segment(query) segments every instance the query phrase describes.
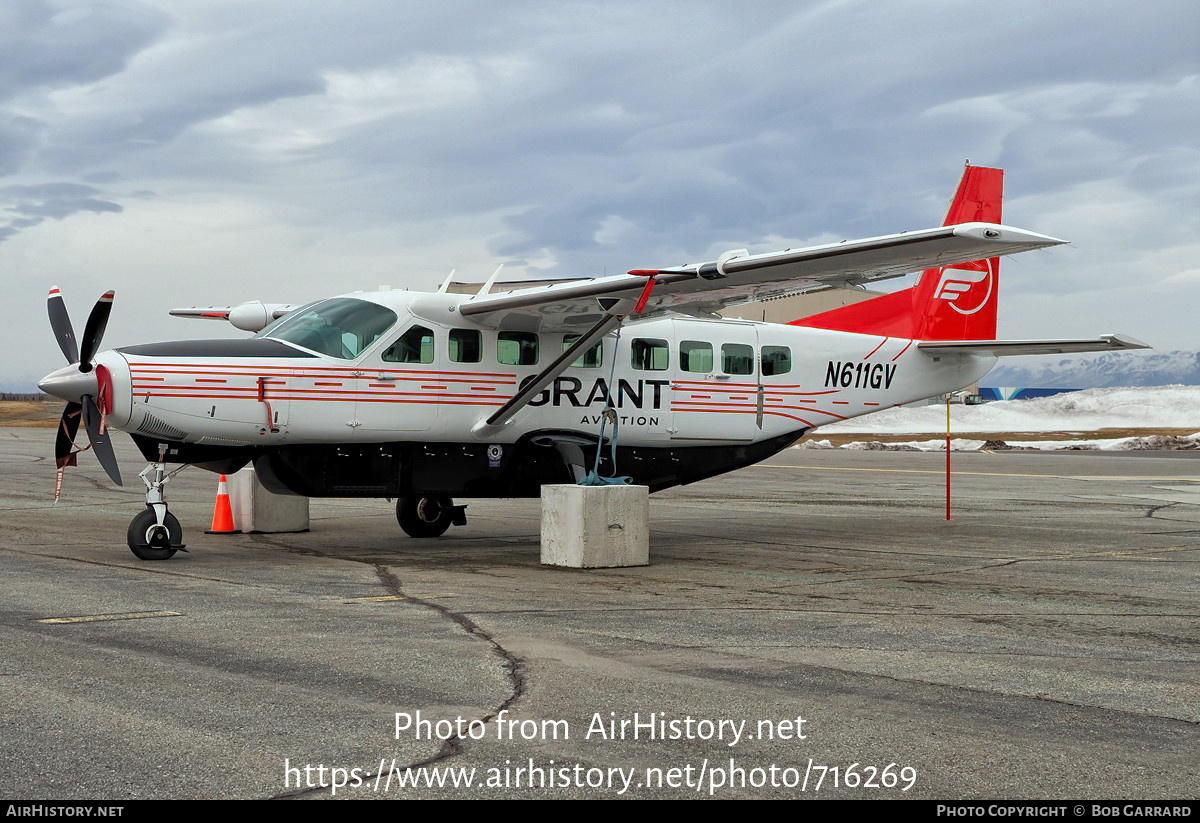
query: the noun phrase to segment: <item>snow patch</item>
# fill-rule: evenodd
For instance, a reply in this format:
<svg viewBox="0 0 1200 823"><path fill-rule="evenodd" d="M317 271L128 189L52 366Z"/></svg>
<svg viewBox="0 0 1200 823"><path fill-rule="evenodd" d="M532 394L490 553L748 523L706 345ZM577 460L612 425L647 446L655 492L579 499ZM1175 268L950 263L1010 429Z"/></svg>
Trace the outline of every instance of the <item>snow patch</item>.
<svg viewBox="0 0 1200 823"><path fill-rule="evenodd" d="M988 441L960 438L951 439L951 451L1000 451L1019 450L1023 451L1042 450L1048 451L1069 450L1085 451L1100 450L1127 451L1132 450L1200 450L1200 433L1188 436L1159 436L1081 440L1036 440ZM945 452L945 439L932 439L921 441L887 442L873 441L854 441L836 448L854 451L896 451ZM831 450L835 448L829 440L807 441L794 447L800 449Z"/></svg>
<svg viewBox="0 0 1200 823"><path fill-rule="evenodd" d="M1030 400L997 401L976 406L951 405L951 431L956 432L997 432L1092 431L1103 428L1191 428L1200 424L1200 386L1173 386L1092 389ZM896 434L942 431L946 426L946 411L943 405L910 408L889 408L866 416L819 427L822 433L851 433Z"/></svg>

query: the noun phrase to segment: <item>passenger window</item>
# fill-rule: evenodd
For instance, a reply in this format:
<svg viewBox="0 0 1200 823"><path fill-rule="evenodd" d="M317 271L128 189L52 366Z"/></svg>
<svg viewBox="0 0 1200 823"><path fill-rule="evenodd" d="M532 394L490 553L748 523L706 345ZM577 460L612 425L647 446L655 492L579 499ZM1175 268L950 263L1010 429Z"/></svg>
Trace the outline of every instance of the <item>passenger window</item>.
<svg viewBox="0 0 1200 823"><path fill-rule="evenodd" d="M538 361L538 334L526 332L499 332L497 340L497 359L501 364L512 365L536 365Z"/></svg>
<svg viewBox="0 0 1200 823"><path fill-rule="evenodd" d="M680 346L680 369L686 372L701 373L711 373L713 369L713 350L710 343L695 341L681 341Z"/></svg>
<svg viewBox="0 0 1200 823"><path fill-rule="evenodd" d="M782 375L789 373L792 366L790 348L785 346L763 346L762 351L762 376Z"/></svg>
<svg viewBox="0 0 1200 823"><path fill-rule="evenodd" d="M602 343L598 343L594 346L585 352L578 358L572 362L571 367L578 368L594 368L602 366L603 354ZM565 335L563 341L563 351L565 351L579 339L581 335Z"/></svg>
<svg viewBox="0 0 1200 823"><path fill-rule="evenodd" d="M448 344L450 361L458 363L479 363L482 358L482 348L481 331L475 330L451 329L449 333Z"/></svg>
<svg viewBox="0 0 1200 823"><path fill-rule="evenodd" d="M657 339L634 339L631 348L632 367L637 370L667 370L669 365L669 349L666 341Z"/></svg>
<svg viewBox="0 0 1200 823"><path fill-rule="evenodd" d="M382 353L382 360L386 362L420 364L429 364L433 362L434 356L434 339L432 330L416 325L409 329L386 350Z"/></svg>
<svg viewBox="0 0 1200 823"><path fill-rule="evenodd" d="M725 374L736 375L751 375L754 370L754 351L752 345L727 343L722 345L722 369Z"/></svg>

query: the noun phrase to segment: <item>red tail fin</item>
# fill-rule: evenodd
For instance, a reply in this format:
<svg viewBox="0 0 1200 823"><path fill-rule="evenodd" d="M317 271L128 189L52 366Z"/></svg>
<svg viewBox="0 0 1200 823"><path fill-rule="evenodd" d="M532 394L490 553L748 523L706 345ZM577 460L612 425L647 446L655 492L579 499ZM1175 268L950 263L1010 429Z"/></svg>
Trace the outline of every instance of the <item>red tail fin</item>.
<svg viewBox="0 0 1200 823"><path fill-rule="evenodd" d="M925 340L995 339L999 257L954 266L925 270L912 288L794 321L793 325L841 331ZM976 222L1000 223L1003 180L1001 169L967 166L942 225Z"/></svg>

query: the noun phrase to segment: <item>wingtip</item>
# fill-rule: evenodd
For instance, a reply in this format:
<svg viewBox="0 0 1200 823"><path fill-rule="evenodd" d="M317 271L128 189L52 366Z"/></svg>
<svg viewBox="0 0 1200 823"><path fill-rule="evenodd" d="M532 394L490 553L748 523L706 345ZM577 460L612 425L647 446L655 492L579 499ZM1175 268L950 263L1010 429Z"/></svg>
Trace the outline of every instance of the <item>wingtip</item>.
<svg viewBox="0 0 1200 823"><path fill-rule="evenodd" d="M1130 336L1122 334L1108 334L1100 336L1103 339L1109 341L1113 344L1115 348L1130 349L1152 349L1152 346Z"/></svg>
<svg viewBox="0 0 1200 823"><path fill-rule="evenodd" d="M974 222L958 224L952 227L953 234L959 236L965 236L997 242L1018 242L1043 247L1068 244L1069 241L1043 234L1011 226L1000 224Z"/></svg>

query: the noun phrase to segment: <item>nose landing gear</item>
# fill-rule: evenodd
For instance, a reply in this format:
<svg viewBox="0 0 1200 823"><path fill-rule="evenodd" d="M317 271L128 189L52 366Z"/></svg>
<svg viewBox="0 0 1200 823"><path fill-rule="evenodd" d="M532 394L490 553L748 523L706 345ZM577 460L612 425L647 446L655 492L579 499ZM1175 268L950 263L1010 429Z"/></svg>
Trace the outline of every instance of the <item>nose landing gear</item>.
<svg viewBox="0 0 1200 823"><path fill-rule="evenodd" d="M168 473L165 461L168 444L159 444L158 461L150 464L139 475L146 486L146 509L133 519L127 532L127 543L134 554L142 560L166 560L180 550L186 550L182 540L182 529L176 517L169 513L162 489L186 464Z"/></svg>

